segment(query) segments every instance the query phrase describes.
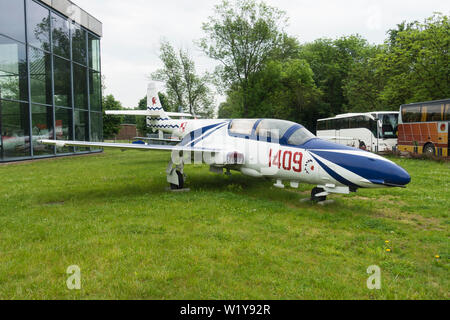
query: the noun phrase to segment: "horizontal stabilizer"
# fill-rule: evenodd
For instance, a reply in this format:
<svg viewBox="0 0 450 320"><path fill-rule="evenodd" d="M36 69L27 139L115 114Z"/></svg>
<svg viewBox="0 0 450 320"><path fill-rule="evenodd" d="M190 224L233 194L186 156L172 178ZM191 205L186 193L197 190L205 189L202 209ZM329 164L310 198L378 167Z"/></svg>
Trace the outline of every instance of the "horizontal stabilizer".
<svg viewBox="0 0 450 320"><path fill-rule="evenodd" d="M104 112L107 115L117 115L142 116L155 117L155 113L148 110L109 110ZM166 112L165 114L170 117L184 117L189 118L187 117L192 117L194 116L188 113L176 113Z"/></svg>

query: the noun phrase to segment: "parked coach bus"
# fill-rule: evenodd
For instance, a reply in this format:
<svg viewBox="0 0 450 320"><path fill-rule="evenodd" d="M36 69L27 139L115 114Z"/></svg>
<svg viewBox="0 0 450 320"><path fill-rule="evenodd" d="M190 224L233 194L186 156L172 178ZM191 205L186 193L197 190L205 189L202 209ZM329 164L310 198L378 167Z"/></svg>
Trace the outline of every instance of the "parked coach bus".
<svg viewBox="0 0 450 320"><path fill-rule="evenodd" d="M328 140L333 142L374 152L381 152L392 151L397 144L397 133L399 112L388 112L355 113L339 115L333 118L323 119L318 120L317 127L317 136L322 139Z"/></svg>
<svg viewBox="0 0 450 320"><path fill-rule="evenodd" d="M450 110L450 99L443 100L402 105L400 109L398 150L403 151L407 151L413 153L435 155L448 157L449 134Z"/></svg>

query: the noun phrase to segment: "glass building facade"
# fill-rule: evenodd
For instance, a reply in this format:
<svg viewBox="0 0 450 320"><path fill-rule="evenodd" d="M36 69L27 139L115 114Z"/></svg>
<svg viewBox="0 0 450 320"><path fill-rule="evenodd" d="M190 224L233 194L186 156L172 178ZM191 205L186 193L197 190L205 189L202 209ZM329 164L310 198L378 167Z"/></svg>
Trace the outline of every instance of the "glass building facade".
<svg viewBox="0 0 450 320"><path fill-rule="evenodd" d="M34 0L0 0L0 162L4 162L101 151L97 149L89 149L67 147L63 148L39 144L37 140L44 139L94 141L103 141L100 53L100 36L89 28L89 20L82 17L92 18L84 12L72 19L60 11L74 12L72 2L65 0L42 1ZM96 25L101 34L101 23L95 20Z"/></svg>

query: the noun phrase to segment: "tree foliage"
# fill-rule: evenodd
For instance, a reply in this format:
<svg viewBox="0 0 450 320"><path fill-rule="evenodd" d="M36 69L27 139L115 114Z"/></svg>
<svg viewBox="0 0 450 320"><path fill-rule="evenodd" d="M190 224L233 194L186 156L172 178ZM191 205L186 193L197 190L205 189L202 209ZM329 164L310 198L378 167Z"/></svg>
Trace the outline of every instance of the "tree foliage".
<svg viewBox="0 0 450 320"><path fill-rule="evenodd" d="M248 79L247 94L236 78L228 87L226 102L220 106L219 115L225 117L268 117L281 118L301 122L313 131L317 119L347 112L365 112L389 110L398 110L400 105L413 102L450 98L450 66L449 62L450 32L448 16L436 14L422 22L401 23L396 29L389 31L386 42L381 45L372 45L359 35L346 36L336 39L320 39L300 45L296 39L285 35L277 46L260 66L258 71L252 73ZM247 114L240 107L243 103L248 105Z"/></svg>
<svg viewBox="0 0 450 320"><path fill-rule="evenodd" d="M214 13L203 25L204 36L198 43L199 47L211 58L219 62L214 78L218 91L226 94L226 101L219 106L219 118L277 118L300 122L313 131L318 119L346 112L365 112L389 110L398 110L400 105L406 103L450 98L450 29L448 16L437 13L422 22L403 22L395 29L389 30L385 43L380 45L371 44L358 34L332 39L321 38L309 43L300 44L298 39L287 34L284 29L287 24L286 13L257 0L223 0L215 8ZM167 111L178 111L178 107L182 106L191 113L208 117L212 114L213 99L208 84L212 79L206 76L197 76L194 62L187 51L176 50L166 41L162 41L160 57L165 67L152 74L153 79L165 81L168 96L159 94L164 107ZM145 121L138 120L138 127L145 128ZM142 99L139 108L145 109L147 103Z"/></svg>
<svg viewBox="0 0 450 320"><path fill-rule="evenodd" d="M442 99L450 97L450 59L449 55L450 41L450 28L448 16L436 14L422 22L404 23L400 24L396 30L390 30L385 52L377 57L379 71L388 81L380 94L381 98L386 104L397 106L404 103Z"/></svg>
<svg viewBox="0 0 450 320"><path fill-rule="evenodd" d="M207 75L201 76L197 75L194 62L187 51L180 49L177 53L170 43L166 41L161 41L160 58L163 63L164 67L156 71L152 75L152 79L164 82L166 87L168 104L174 107L175 110L165 109L169 111L177 111L181 106L185 111L198 116L207 117L212 117L214 112L214 98L213 93L208 85L209 79Z"/></svg>
<svg viewBox="0 0 450 320"><path fill-rule="evenodd" d="M120 130L120 126L123 120L121 116L116 116L106 115L104 111L111 110L123 110L121 103L115 99L113 95L108 95L103 98L103 133L105 138L111 138L118 134Z"/></svg>
<svg viewBox="0 0 450 320"><path fill-rule="evenodd" d="M273 52L283 41L283 29L287 21L284 12L268 5L263 2L257 3L251 0L236 0L231 2L225 0L215 7L215 15L210 17L208 22L203 24L204 37L199 42L201 49L211 58L222 63L216 70L222 92L232 85L238 86L242 93L242 101L243 115L246 116L250 113L248 99L250 78L262 69L264 64Z"/></svg>

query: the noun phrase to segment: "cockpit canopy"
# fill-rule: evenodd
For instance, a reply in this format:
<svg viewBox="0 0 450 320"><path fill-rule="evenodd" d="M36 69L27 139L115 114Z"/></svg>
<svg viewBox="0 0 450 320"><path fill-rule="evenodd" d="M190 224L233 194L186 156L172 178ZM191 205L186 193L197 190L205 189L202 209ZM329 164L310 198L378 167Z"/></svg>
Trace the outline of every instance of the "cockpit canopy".
<svg viewBox="0 0 450 320"><path fill-rule="evenodd" d="M287 145L299 146L304 144L316 136L302 126L296 123L284 120L268 119L264 119L260 120L256 119L235 119L237 120L232 120L229 126L229 134L232 136L261 141L265 141Z"/></svg>

